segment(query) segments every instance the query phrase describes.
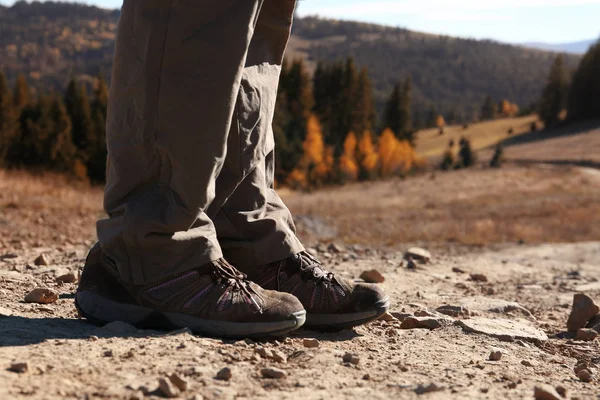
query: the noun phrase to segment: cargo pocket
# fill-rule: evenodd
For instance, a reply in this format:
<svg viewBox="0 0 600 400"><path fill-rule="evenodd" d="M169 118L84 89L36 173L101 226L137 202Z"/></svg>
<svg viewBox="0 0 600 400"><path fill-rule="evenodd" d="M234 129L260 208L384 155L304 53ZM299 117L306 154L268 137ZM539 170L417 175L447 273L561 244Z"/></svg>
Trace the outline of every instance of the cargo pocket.
<svg viewBox="0 0 600 400"><path fill-rule="evenodd" d="M265 157L274 148L273 132L271 126L273 115L277 86L271 84L270 79L266 79L265 72L259 68L251 67L244 71L237 99L234 119L228 142L228 153L229 162L240 176L244 176L251 172Z"/></svg>

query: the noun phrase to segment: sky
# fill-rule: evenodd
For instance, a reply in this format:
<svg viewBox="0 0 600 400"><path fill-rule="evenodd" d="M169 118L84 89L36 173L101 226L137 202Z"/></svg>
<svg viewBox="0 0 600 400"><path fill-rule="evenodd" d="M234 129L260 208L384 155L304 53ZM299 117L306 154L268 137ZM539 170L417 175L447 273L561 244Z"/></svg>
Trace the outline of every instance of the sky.
<svg viewBox="0 0 600 400"><path fill-rule="evenodd" d="M411 0L299 0L298 15L319 15L325 17L363 21L402 27L418 31L481 39L485 38L514 43L536 42L563 43L598 38L600 34L600 25L598 21L600 14L600 0ZM83 2L107 8L118 8L121 4L121 0L80 0ZM4 4L11 4L13 0L0 0Z"/></svg>

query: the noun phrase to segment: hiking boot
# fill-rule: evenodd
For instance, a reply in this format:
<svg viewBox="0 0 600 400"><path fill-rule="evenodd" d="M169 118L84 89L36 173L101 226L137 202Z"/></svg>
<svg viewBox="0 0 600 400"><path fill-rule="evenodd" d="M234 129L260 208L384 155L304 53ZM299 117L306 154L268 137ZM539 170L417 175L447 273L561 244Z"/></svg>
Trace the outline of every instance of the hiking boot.
<svg viewBox="0 0 600 400"><path fill-rule="evenodd" d="M257 285L246 280L244 275L222 259L155 284L140 286L126 284L120 279L114 262L103 253L97 243L89 252L76 295L75 304L81 316L96 324L104 324L114 321L123 321L140 328L171 329L190 328L195 334L224 338L240 338L278 336L298 328L305 322L306 314L301 303L292 295L262 289Z"/></svg>
<svg viewBox="0 0 600 400"><path fill-rule="evenodd" d="M379 286L373 284L359 283L337 276L324 270L318 260L306 252L302 252L285 259L274 263L247 269L248 278L265 289L286 292L294 295L300 300L307 312L306 327L322 330L338 330L352 327L366 323L379 318L388 310L390 301L388 297Z"/></svg>

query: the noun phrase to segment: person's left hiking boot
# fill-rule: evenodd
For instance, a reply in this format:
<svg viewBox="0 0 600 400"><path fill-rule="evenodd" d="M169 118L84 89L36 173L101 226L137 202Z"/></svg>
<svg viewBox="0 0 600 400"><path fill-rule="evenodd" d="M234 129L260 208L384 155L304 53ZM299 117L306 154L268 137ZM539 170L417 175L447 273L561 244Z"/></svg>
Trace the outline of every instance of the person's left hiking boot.
<svg viewBox="0 0 600 400"><path fill-rule="evenodd" d="M387 312L390 302L389 298L379 286L374 284L358 283L335 275L323 269L321 263L307 252L302 252L283 260L262 266L242 269L249 279L265 289L290 293L298 298L307 312L305 327L321 330L340 330L364 324L377 319Z"/></svg>

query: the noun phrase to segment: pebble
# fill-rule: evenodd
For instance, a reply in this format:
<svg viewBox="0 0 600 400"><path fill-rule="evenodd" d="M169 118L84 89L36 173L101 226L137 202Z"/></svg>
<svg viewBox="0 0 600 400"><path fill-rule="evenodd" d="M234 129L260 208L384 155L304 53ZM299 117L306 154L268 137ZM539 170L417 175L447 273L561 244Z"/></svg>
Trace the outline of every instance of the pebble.
<svg viewBox="0 0 600 400"><path fill-rule="evenodd" d="M344 252L347 250L342 246L340 245L335 243L331 243L327 248L328 251L332 253L339 254Z"/></svg>
<svg viewBox="0 0 600 400"><path fill-rule="evenodd" d="M491 361L498 361L502 358L503 354L503 353L501 350L497 349L493 349L490 354L488 359Z"/></svg>
<svg viewBox="0 0 600 400"><path fill-rule="evenodd" d="M273 367L269 368L265 368L261 369L261 373L263 377L268 378L276 379L280 379L284 378L287 374L285 371L277 368L271 368Z"/></svg>
<svg viewBox="0 0 600 400"><path fill-rule="evenodd" d="M179 396L180 392L180 390L168 379L164 378L160 378L159 381L159 390L165 397L170 398L174 398Z"/></svg>
<svg viewBox="0 0 600 400"><path fill-rule="evenodd" d="M286 363L287 362L287 358L285 354L279 351L273 351L273 357L272 357L274 361L282 363Z"/></svg>
<svg viewBox="0 0 600 400"><path fill-rule="evenodd" d="M58 293L51 289L45 288L36 288L30 292L25 296L24 300L29 303L48 304L56 302L58 299Z"/></svg>
<svg viewBox="0 0 600 400"><path fill-rule="evenodd" d="M469 315L469 311L464 307L460 306L445 305L440 307L439 307L435 310L441 314L453 317L458 317L462 315Z"/></svg>
<svg viewBox="0 0 600 400"><path fill-rule="evenodd" d="M477 282L488 282L488 279L486 275L480 274L471 274L470 277L471 280Z"/></svg>
<svg viewBox="0 0 600 400"><path fill-rule="evenodd" d="M360 359L358 355L348 352L346 352L343 357L343 362L346 363L350 363L356 365L358 365L360 361Z"/></svg>
<svg viewBox="0 0 600 400"><path fill-rule="evenodd" d="M595 340L598 336L598 332L597 332L593 329L586 328L582 328L578 330L576 337L577 340L587 341L591 341Z"/></svg>
<svg viewBox="0 0 600 400"><path fill-rule="evenodd" d="M182 391L182 392L187 390L188 386L188 381L177 374L175 373L174 373L169 376L169 380L180 390Z"/></svg>
<svg viewBox="0 0 600 400"><path fill-rule="evenodd" d="M577 374L578 378L583 382L584 382L588 383L592 381L593 377L591 372L587 369L581 369Z"/></svg>
<svg viewBox="0 0 600 400"><path fill-rule="evenodd" d="M428 393L436 392L444 390L444 388L434 383L430 383L430 384L426 386L421 384L417 386L417 388L413 391L418 395L420 395Z"/></svg>
<svg viewBox="0 0 600 400"><path fill-rule="evenodd" d="M532 367L533 365L530 361L526 360L522 360L521 363L523 365L528 367Z"/></svg>
<svg viewBox="0 0 600 400"><path fill-rule="evenodd" d="M365 271L360 275L360 279L363 279L365 282L370 283L383 283L385 280L384 276L378 271L374 269L372 270Z"/></svg>
<svg viewBox="0 0 600 400"><path fill-rule="evenodd" d="M549 385L542 384L535 386L534 391L534 396L535 400L562 400L562 398L553 387Z"/></svg>
<svg viewBox="0 0 600 400"><path fill-rule="evenodd" d="M73 273L72 272L60 276L56 278L56 282L66 284L73 283L77 282L77 276Z"/></svg>
<svg viewBox="0 0 600 400"><path fill-rule="evenodd" d="M320 343L318 339L312 338L306 338L304 339L303 340L303 346L307 348L318 348L320 345Z"/></svg>
<svg viewBox="0 0 600 400"><path fill-rule="evenodd" d="M452 272L462 274L466 272L462 269L457 267L453 267L452 270Z"/></svg>
<svg viewBox="0 0 600 400"><path fill-rule="evenodd" d="M587 324L593 317L599 313L600 309L590 297L582 293L578 293L574 295L572 309L567 322L567 329L572 332L576 332Z"/></svg>
<svg viewBox="0 0 600 400"><path fill-rule="evenodd" d="M11 363L9 370L13 372L22 373L28 372L29 367L28 362L19 361Z"/></svg>
<svg viewBox="0 0 600 400"><path fill-rule="evenodd" d="M34 264L38 266L48 266L50 263L49 257L45 254L43 254L45 253L41 254L34 260Z"/></svg>
<svg viewBox="0 0 600 400"><path fill-rule="evenodd" d="M441 321L435 318L427 317L412 317L412 316L404 319L399 329L437 329L442 327Z"/></svg>
<svg viewBox="0 0 600 400"><path fill-rule="evenodd" d="M273 355L272 351L261 346L260 346L255 349L255 352L261 356L263 358L272 358L273 356Z"/></svg>
<svg viewBox="0 0 600 400"><path fill-rule="evenodd" d="M556 392L563 398L567 398L567 389L562 386L557 386L556 388Z"/></svg>
<svg viewBox="0 0 600 400"><path fill-rule="evenodd" d="M232 372L230 368L228 367L226 367L217 372L216 377L217 380L221 380L228 381L232 378Z"/></svg>
<svg viewBox="0 0 600 400"><path fill-rule="evenodd" d="M578 363L574 368L575 375L576 373L577 375L580 371L588 368L588 365L585 363Z"/></svg>
<svg viewBox="0 0 600 400"><path fill-rule="evenodd" d="M389 313L386 312L378 319L382 321L389 322L395 321L397 320L394 316Z"/></svg>

